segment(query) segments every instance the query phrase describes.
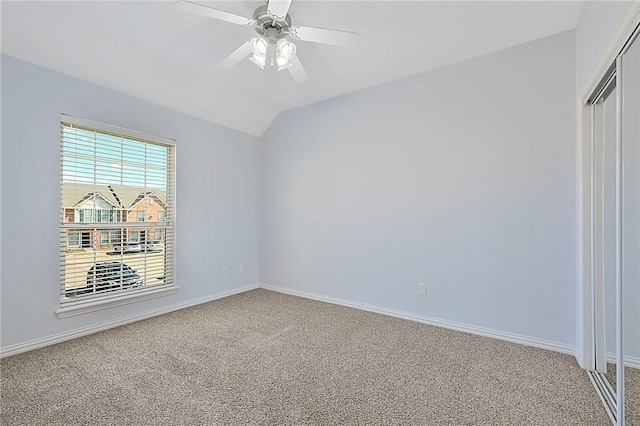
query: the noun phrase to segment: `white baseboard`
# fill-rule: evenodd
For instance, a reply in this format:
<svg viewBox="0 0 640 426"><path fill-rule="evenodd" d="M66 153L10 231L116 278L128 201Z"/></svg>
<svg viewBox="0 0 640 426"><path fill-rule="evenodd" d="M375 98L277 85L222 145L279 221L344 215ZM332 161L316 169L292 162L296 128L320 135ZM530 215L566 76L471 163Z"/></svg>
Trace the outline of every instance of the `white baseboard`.
<svg viewBox="0 0 640 426"><path fill-rule="evenodd" d="M258 288L258 284L247 286L184 302L148 311L142 313L120 318L97 324L25 342L9 346L4 348L0 348L0 358L3 358L69 340L101 331L157 316L167 313L209 302L212 301Z"/></svg>
<svg viewBox="0 0 640 426"><path fill-rule="evenodd" d="M640 358L638 357L626 356L624 358L624 363L625 367L630 367L638 369L640 369ZM606 361L609 363L616 363L617 359L617 357L615 353L606 353Z"/></svg>
<svg viewBox="0 0 640 426"><path fill-rule="evenodd" d="M301 297L354 308L436 326L535 347L573 355L575 350L573 346L557 342L460 323L425 316L347 300L261 283L236 289L197 299L97 324L13 345L0 349L0 358L3 358L101 331L204 303L259 288L275 291ZM632 357L625 357L625 365L635 368L640 368L640 358ZM612 354L607 354L608 361L614 361L616 357Z"/></svg>
<svg viewBox="0 0 640 426"><path fill-rule="evenodd" d="M347 300L330 297L308 292L297 290L261 283L259 287L265 289L310 299L363 310L408 320L468 333L492 338L549 350L571 355L575 355L575 346L552 341L511 333L486 328L429 317L422 315L395 310L382 307L364 304Z"/></svg>

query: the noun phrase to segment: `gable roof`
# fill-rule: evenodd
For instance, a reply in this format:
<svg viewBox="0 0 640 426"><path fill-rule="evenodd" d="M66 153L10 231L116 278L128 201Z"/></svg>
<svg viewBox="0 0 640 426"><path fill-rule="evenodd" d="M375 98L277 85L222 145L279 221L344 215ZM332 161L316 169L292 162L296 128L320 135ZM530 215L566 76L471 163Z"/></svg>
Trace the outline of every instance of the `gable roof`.
<svg viewBox="0 0 640 426"><path fill-rule="evenodd" d="M153 191L147 191L140 193L138 196L129 207L130 208L131 208L138 203L146 198L151 197L155 198L161 205L166 208L166 202Z"/></svg>
<svg viewBox="0 0 640 426"><path fill-rule="evenodd" d="M95 196L102 198L105 201L113 206L113 207L118 208L118 205L112 203L112 202L99 192L90 192L92 193L88 193L73 206L74 207L75 207L79 205L85 201L94 197Z"/></svg>
<svg viewBox="0 0 640 426"><path fill-rule="evenodd" d="M115 207L128 209L136 203L139 202L138 198L142 199L146 196L145 194L154 193L152 194L166 206L166 191L161 189L132 186L110 185L96 185L80 183L63 182L62 190L63 208L74 208L80 201L92 196L96 193Z"/></svg>

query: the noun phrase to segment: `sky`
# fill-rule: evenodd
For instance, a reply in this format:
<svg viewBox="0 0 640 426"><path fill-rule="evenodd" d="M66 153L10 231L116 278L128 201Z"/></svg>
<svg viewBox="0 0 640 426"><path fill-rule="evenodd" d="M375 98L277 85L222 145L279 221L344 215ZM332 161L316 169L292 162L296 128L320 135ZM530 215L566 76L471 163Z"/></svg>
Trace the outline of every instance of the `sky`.
<svg viewBox="0 0 640 426"><path fill-rule="evenodd" d="M63 150L63 181L68 182L102 185L113 185L132 186L166 190L168 148L163 146L124 137L64 125L62 130Z"/></svg>

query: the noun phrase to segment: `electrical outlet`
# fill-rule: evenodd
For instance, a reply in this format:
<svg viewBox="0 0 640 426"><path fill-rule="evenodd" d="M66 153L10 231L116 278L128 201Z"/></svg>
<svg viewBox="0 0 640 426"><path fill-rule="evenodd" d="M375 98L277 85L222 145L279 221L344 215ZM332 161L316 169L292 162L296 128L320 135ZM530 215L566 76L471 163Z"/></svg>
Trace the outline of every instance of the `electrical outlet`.
<svg viewBox="0 0 640 426"><path fill-rule="evenodd" d="M224 275L222 276L227 275L227 270L226 266L222 266L222 275Z"/></svg>
<svg viewBox="0 0 640 426"><path fill-rule="evenodd" d="M244 264L240 264L239 267L239 271L240 273L244 273L245 269L245 265Z"/></svg>
<svg viewBox="0 0 640 426"><path fill-rule="evenodd" d="M426 283L419 283L418 286L418 294L421 295L426 295Z"/></svg>

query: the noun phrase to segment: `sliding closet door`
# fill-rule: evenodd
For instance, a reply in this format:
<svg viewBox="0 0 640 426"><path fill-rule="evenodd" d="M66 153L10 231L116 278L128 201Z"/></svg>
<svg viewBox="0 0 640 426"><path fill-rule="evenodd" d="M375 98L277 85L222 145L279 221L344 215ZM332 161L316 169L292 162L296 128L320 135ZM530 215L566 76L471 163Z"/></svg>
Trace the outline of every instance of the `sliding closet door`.
<svg viewBox="0 0 640 426"><path fill-rule="evenodd" d="M622 304L622 329L624 362L629 365L625 369L625 391L624 400L626 425L640 425L640 42L637 37L629 49L621 57L619 68L619 88L621 96L622 178L622 237L621 241L622 255L622 291L620 303Z"/></svg>
<svg viewBox="0 0 640 426"><path fill-rule="evenodd" d="M598 372L605 373L615 391L615 370L616 348L616 287L615 278L616 208L616 119L617 103L616 81L614 78L594 104L594 182L594 207L593 211L594 225L593 241L594 253L593 273L594 279L594 294L596 325L596 368Z"/></svg>
<svg viewBox="0 0 640 426"><path fill-rule="evenodd" d="M588 137L584 152L584 169L589 181L583 181L584 187L585 226L583 230L585 261L584 277L590 290L590 306L593 322L593 358L588 361L594 371L588 373L612 420L617 426L640 426L640 36L640 25L638 25L628 40L622 40L615 63L609 65L587 100L583 115L587 124L584 129Z"/></svg>

